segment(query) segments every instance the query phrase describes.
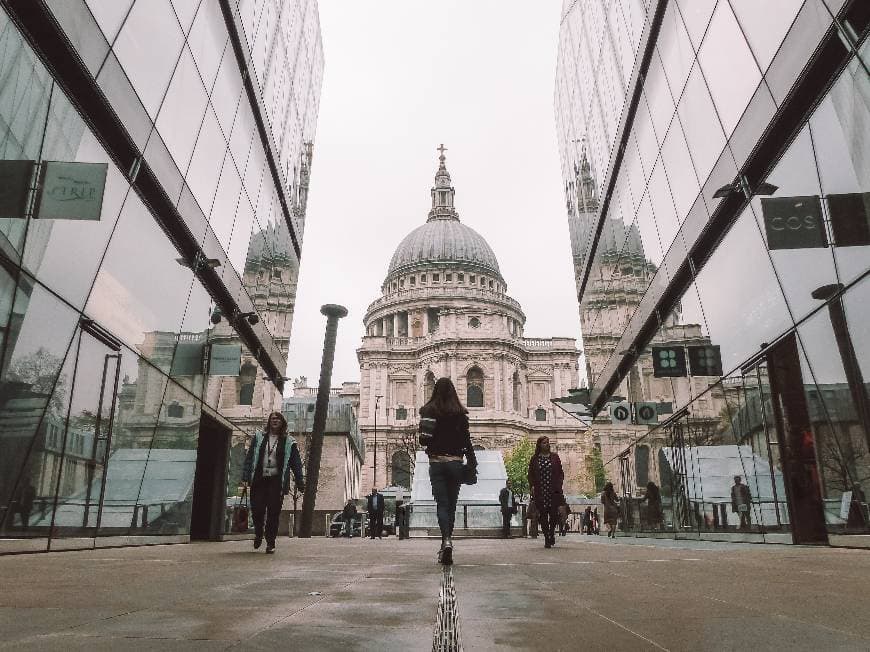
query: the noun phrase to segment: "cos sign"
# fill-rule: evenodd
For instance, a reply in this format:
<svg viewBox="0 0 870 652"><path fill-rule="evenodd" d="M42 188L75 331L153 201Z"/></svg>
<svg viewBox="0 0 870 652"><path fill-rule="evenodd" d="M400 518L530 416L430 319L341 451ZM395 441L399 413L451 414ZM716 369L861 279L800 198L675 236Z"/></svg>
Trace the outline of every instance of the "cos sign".
<svg viewBox="0 0 870 652"><path fill-rule="evenodd" d="M762 209L768 246L770 250L828 247L828 243L823 222L820 196L797 196L799 197L765 198L761 200Z"/></svg>

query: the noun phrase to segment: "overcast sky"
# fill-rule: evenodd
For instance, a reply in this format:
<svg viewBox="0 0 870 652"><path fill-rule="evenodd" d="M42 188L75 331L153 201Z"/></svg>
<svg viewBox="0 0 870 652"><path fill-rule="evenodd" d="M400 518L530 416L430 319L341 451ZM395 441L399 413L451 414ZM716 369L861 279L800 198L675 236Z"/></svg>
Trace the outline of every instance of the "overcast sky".
<svg viewBox="0 0 870 652"><path fill-rule="evenodd" d="M319 0L326 66L316 139L300 277L287 374L293 378L304 374L313 387L319 378L325 321L318 310L323 303L339 303L347 307L350 315L340 322L332 385L360 379L356 351L364 333L363 318L367 305L377 298L393 252L403 237L426 220L437 163L436 147L443 141L461 220L482 234L495 252L510 295L520 302L527 316L526 337L579 336L579 320L554 123L553 94L560 2L530 2L517 0L363 1Z"/></svg>

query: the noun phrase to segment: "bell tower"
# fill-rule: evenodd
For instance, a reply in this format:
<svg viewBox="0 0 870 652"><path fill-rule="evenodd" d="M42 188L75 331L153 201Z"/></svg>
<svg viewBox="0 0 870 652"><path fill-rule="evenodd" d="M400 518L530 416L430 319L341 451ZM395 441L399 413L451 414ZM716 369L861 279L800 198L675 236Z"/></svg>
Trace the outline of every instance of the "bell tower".
<svg viewBox="0 0 870 652"><path fill-rule="evenodd" d="M458 220L459 218L454 206L455 190L451 184L451 178L445 164L446 158L444 154L447 149L442 143L437 149L439 152L439 167L435 176L435 186L431 189L432 205L427 221L431 221L437 219L449 219Z"/></svg>

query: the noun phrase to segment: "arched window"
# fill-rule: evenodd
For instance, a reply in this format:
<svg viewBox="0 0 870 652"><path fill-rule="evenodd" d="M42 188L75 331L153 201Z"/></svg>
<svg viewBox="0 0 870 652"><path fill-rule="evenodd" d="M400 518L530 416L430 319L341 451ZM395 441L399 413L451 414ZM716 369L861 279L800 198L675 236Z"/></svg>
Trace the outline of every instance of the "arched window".
<svg viewBox="0 0 870 652"><path fill-rule="evenodd" d="M174 401L167 406L167 417L179 418L184 416L184 407L177 402L178 401Z"/></svg>
<svg viewBox="0 0 870 652"><path fill-rule="evenodd" d="M391 484L395 486L400 486L410 490L411 482L411 474L410 455L405 451L397 451L392 456L392 480Z"/></svg>
<svg viewBox="0 0 870 652"><path fill-rule="evenodd" d="M546 421L547 417L547 410L542 407L540 407L535 410L535 421Z"/></svg>
<svg viewBox="0 0 870 652"><path fill-rule="evenodd" d="M484 407L484 378L482 370L477 367L472 367L467 374L467 407Z"/></svg>
<svg viewBox="0 0 870 652"><path fill-rule="evenodd" d="M424 403L428 402L431 398L433 393L436 380L433 372L428 371L424 378Z"/></svg>
<svg viewBox="0 0 870 652"><path fill-rule="evenodd" d="M519 373L515 371L512 378L513 388L513 407L514 411L519 413L522 412L521 405L521 383Z"/></svg>
<svg viewBox="0 0 870 652"><path fill-rule="evenodd" d="M256 366L247 361L241 368L239 378L239 405L252 405L257 370Z"/></svg>
<svg viewBox="0 0 870 652"><path fill-rule="evenodd" d="M645 487L649 481L649 464L650 450L647 445L640 445L635 448L635 460L636 482L638 487Z"/></svg>

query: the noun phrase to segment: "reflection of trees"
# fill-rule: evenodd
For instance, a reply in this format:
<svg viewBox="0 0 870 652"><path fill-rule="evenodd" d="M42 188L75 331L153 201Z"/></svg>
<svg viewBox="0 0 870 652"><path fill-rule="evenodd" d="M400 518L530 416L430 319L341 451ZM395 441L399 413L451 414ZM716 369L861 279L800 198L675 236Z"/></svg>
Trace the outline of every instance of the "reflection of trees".
<svg viewBox="0 0 870 652"><path fill-rule="evenodd" d="M531 458L534 453L535 445L530 439L524 437L515 444L507 453L504 460L509 483L512 491L519 496L521 500L525 500L529 496L528 472L528 468Z"/></svg>
<svg viewBox="0 0 870 652"><path fill-rule="evenodd" d="M852 485L856 483L863 485L870 477L870 460L866 451L861 447L857 450L848 432L843 433L845 441L827 428L816 428L817 438L817 448L827 493L834 491L847 491L852 489Z"/></svg>
<svg viewBox="0 0 870 652"><path fill-rule="evenodd" d="M410 474L412 479L415 470L416 452L421 449L419 444L418 431L417 426L409 426L402 429L398 432L398 436L390 454L390 460L392 460L392 455L398 452L402 452L406 453L410 462Z"/></svg>
<svg viewBox="0 0 870 652"><path fill-rule="evenodd" d="M62 363L62 358L52 353L43 347L39 347L36 351L16 359L10 364L7 376L9 380L29 384L32 392L47 395L51 395L50 406L53 412L61 414L67 389L67 378L66 374L57 375Z"/></svg>
<svg viewBox="0 0 870 652"><path fill-rule="evenodd" d="M601 451L600 447L596 445L585 459L586 468L587 474L585 478L581 475L581 482L586 481L586 485L583 489L583 493L587 495L596 495L603 490L606 480L606 475Z"/></svg>

